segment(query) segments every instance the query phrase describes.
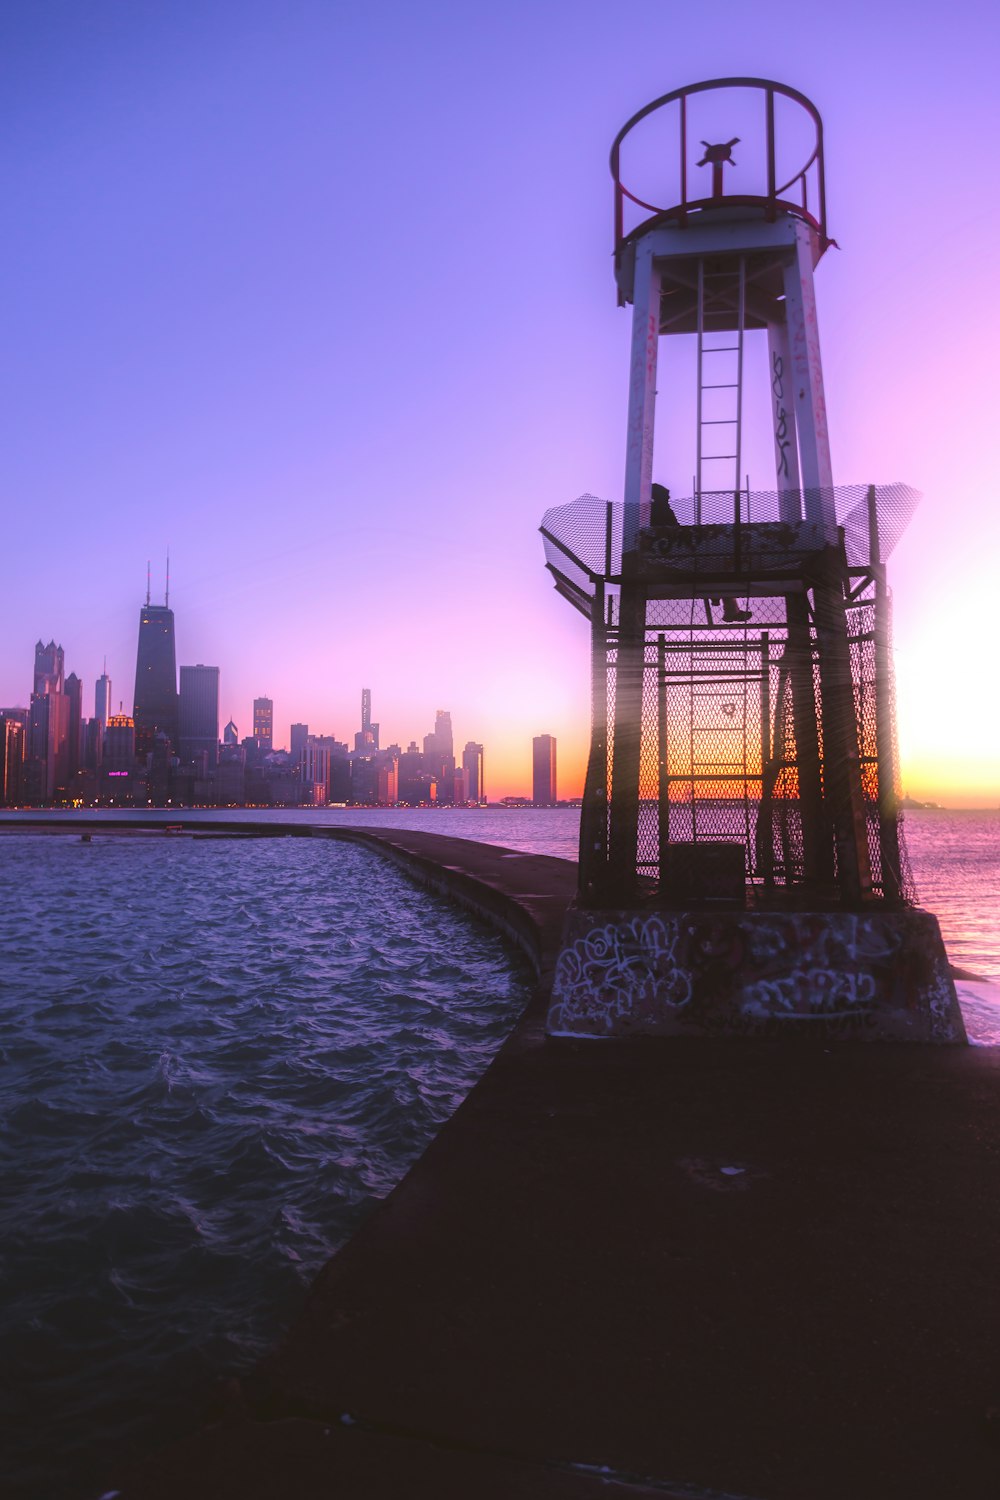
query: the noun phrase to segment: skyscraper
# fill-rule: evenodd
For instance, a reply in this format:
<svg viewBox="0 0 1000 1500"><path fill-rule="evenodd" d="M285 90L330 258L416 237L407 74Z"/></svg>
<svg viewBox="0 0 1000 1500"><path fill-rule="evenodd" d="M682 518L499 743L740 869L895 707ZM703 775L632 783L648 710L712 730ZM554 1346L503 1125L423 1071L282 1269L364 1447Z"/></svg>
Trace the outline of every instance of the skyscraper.
<svg viewBox="0 0 1000 1500"><path fill-rule="evenodd" d="M28 739L25 758L25 794L32 802L49 802L58 789L67 786L69 774L69 732L70 704L64 692L64 649L51 641L46 646L39 640L35 645L34 686L30 702Z"/></svg>
<svg viewBox="0 0 1000 1500"><path fill-rule="evenodd" d="M434 734L440 753L446 757L452 757L454 753L452 722L450 711L445 711L438 709L436 713Z"/></svg>
<svg viewBox="0 0 1000 1500"><path fill-rule="evenodd" d="M103 768L106 774L124 774L132 771L135 765L136 749L134 719L123 714L111 714L105 733L103 752Z"/></svg>
<svg viewBox="0 0 1000 1500"><path fill-rule="evenodd" d="M273 701L265 696L253 699L253 736L258 742L262 754L270 753L273 747Z"/></svg>
<svg viewBox="0 0 1000 1500"><path fill-rule="evenodd" d="M467 797L470 802L485 801L484 764L484 750L482 744L470 741L464 747L462 765L467 781Z"/></svg>
<svg viewBox="0 0 1000 1500"><path fill-rule="evenodd" d="M107 726L108 719L112 711L111 699L112 685L111 680L105 670L96 681L95 688L95 716L100 726L100 731L102 735Z"/></svg>
<svg viewBox="0 0 1000 1500"><path fill-rule="evenodd" d="M196 760L200 754L206 753L208 769L214 769L218 759L219 721L219 667L199 665L180 667L179 714L179 753L182 761L188 763Z"/></svg>
<svg viewBox="0 0 1000 1500"><path fill-rule="evenodd" d="M83 696L83 683L74 672L65 677L64 690L68 702L67 769L67 777L71 780L80 769L82 762L82 742L84 721L82 712Z"/></svg>
<svg viewBox="0 0 1000 1500"><path fill-rule="evenodd" d="M290 758L293 766L301 766L306 743L309 737L309 724L295 723L290 726Z"/></svg>
<svg viewBox="0 0 1000 1500"><path fill-rule="evenodd" d="M174 622L174 615L168 604L169 593L163 606L151 606L147 582L147 597L140 613L133 715L137 755L143 757L151 752L156 734L161 733L167 736L175 753L179 750L179 721Z"/></svg>
<svg viewBox="0 0 1000 1500"><path fill-rule="evenodd" d="M438 709L436 713L434 731L425 737L423 743L426 768L437 783L439 800L446 802L451 801L455 766L451 712Z"/></svg>
<svg viewBox="0 0 1000 1500"><path fill-rule="evenodd" d="M379 748L379 724L371 721L371 690L367 688L362 688L361 717L361 729L355 736L355 752L359 754L369 754Z"/></svg>
<svg viewBox="0 0 1000 1500"><path fill-rule="evenodd" d="M533 738L533 792L532 801L535 806L553 806L556 802L556 738L550 735L543 735Z"/></svg>
<svg viewBox="0 0 1000 1500"><path fill-rule="evenodd" d="M17 805L22 799L22 773L25 743L25 728L23 719L10 716L0 711L0 805Z"/></svg>

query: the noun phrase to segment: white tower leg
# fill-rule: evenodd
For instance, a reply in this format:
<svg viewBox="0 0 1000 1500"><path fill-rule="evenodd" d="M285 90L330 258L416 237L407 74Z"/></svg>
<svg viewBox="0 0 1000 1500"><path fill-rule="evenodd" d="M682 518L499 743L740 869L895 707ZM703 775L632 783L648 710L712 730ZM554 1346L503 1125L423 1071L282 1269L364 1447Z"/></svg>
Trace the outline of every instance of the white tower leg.
<svg viewBox="0 0 1000 1500"><path fill-rule="evenodd" d="M637 246L634 285L626 466L624 492L623 552L634 550L639 529L648 523L652 472L660 300L660 275L654 263L650 236L645 236Z"/></svg>
<svg viewBox="0 0 1000 1500"><path fill-rule="evenodd" d="M793 397L794 385L787 326L783 323L770 323L768 327L768 344L772 421L780 518L787 522L797 522L802 516L799 461Z"/></svg>
<svg viewBox="0 0 1000 1500"><path fill-rule="evenodd" d="M787 313L787 333L791 363L791 383L800 461L805 517L821 526L827 543L835 543L837 531L834 504L832 469L820 353L818 324L813 279L812 230L800 221L796 226L795 256L785 271L785 302Z"/></svg>

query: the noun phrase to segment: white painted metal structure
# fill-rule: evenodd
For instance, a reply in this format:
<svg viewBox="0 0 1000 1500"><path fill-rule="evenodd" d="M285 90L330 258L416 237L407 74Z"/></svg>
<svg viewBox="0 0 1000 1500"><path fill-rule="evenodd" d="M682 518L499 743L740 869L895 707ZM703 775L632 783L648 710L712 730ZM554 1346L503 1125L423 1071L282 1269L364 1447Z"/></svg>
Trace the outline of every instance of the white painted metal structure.
<svg viewBox="0 0 1000 1500"><path fill-rule="evenodd" d="M633 308L623 549L629 552L649 519L659 338L675 330L661 327L660 315L667 283L692 285L698 352L698 432L696 494L741 489L743 355L748 274L758 282L771 282L780 275L781 295L769 298L767 322L777 485L786 502L785 520L806 519L818 525L826 542L836 542L832 470L812 269L825 248L816 229L782 210L769 222L761 217L733 218L722 198L717 215L710 209L683 225L655 223L638 234L619 274L619 288ZM724 385L713 378L725 354L734 364L725 383L733 398L732 416L710 423L724 429L730 440L723 455L707 456L703 392ZM713 280L727 279L733 292L710 324L709 295ZM725 346L716 346L711 334L732 335ZM685 317L678 332L690 331Z"/></svg>

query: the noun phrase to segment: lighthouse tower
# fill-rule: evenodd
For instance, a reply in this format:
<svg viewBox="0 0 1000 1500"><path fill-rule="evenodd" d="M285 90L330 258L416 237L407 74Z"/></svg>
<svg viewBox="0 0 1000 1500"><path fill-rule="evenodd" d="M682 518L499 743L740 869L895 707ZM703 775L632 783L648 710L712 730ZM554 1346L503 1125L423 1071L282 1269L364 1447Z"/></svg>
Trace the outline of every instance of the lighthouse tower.
<svg viewBox="0 0 1000 1500"><path fill-rule="evenodd" d="M547 512L541 529L555 586L591 623L593 730L581 825L580 886L554 983L548 1029L557 1034L773 1032L961 1041L965 1036L936 920L914 906L902 847L897 793L886 558L919 497L904 484L833 486L813 271L832 242L827 229L822 122L808 98L774 81L739 78L698 83L656 99L624 125L612 146L616 292L632 318L624 487L620 504L587 497ZM685 399L670 352L686 340L694 355L691 491L672 495L657 479L655 401ZM753 338L766 341L774 487L752 489L744 473L747 351Z"/></svg>

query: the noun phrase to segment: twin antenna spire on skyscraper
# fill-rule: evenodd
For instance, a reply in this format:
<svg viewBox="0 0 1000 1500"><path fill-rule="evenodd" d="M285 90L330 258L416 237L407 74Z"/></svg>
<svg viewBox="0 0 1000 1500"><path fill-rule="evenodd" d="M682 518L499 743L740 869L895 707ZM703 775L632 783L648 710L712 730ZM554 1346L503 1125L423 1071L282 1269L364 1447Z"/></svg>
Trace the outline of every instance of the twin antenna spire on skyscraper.
<svg viewBox="0 0 1000 1500"><path fill-rule="evenodd" d="M147 562L147 590L145 603L147 608L151 605L151 564L149 560ZM165 608L169 608L169 581L170 577L169 562L169 552L168 550L166 560Z"/></svg>

